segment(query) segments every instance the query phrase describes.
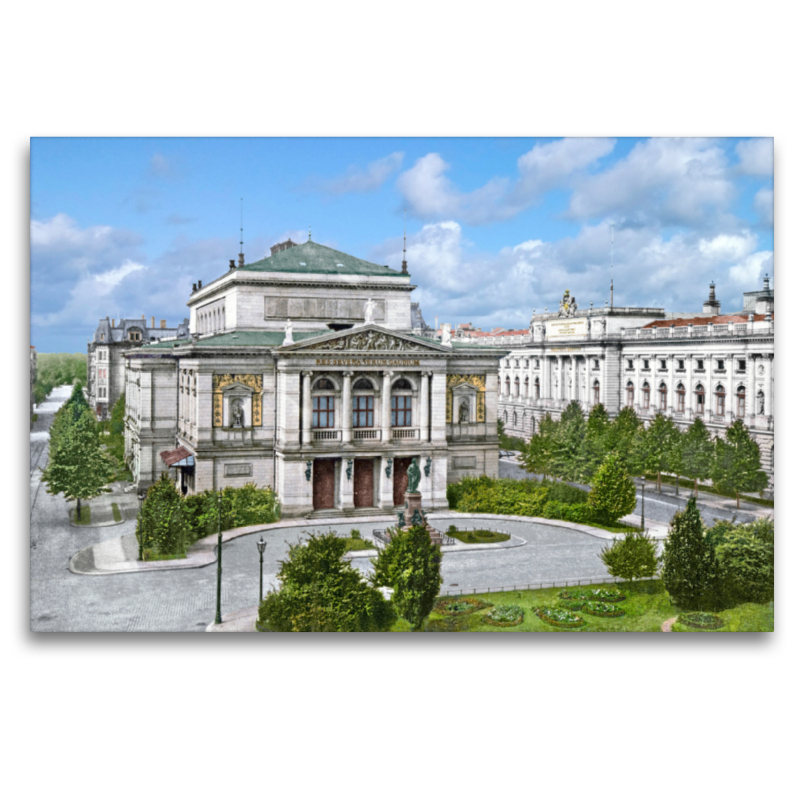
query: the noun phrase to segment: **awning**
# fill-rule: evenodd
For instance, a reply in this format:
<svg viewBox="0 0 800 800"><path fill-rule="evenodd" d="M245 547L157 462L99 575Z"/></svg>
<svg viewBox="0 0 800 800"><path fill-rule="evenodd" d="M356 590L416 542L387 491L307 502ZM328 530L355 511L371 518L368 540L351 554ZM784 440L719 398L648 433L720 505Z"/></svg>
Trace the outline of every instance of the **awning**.
<svg viewBox="0 0 800 800"><path fill-rule="evenodd" d="M161 451L160 456L161 460L169 467L180 467L195 466L194 455L186 448L182 446L174 450L168 451Z"/></svg>

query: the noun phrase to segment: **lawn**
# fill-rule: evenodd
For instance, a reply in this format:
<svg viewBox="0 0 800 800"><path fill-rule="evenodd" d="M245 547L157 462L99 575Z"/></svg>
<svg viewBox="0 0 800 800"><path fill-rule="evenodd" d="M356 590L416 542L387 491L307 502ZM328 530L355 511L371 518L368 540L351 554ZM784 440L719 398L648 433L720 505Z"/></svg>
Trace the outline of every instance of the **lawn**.
<svg viewBox="0 0 800 800"><path fill-rule="evenodd" d="M583 627L572 629L556 628L540 619L532 610L541 606L565 608L559 596L564 588L544 589L470 595L469 597L496 605L518 605L524 610L524 620L520 625L512 627L495 627L485 622L482 617L488 610L479 610L472 613L454 616L432 613L428 621L428 630L450 631L511 632L660 632L664 621L681 613L671 602L660 580L638 582L635 586L635 591L631 592L626 584L616 584L615 588L625 595L625 599L613 605L625 611L625 616L611 618L593 616L583 611L574 611L587 622ZM717 613L727 623L716 632L735 631L774 631L773 603L760 605L746 604ZM410 631L409 624L399 619L392 630L399 631ZM599 584L591 588L614 588L613 584Z"/></svg>
<svg viewBox="0 0 800 800"><path fill-rule="evenodd" d="M372 550L378 548L374 542L364 540L359 537L349 537L344 540L347 542L347 551Z"/></svg>
<svg viewBox="0 0 800 800"><path fill-rule="evenodd" d="M111 508L112 506L112 512L114 521L118 523L122 521L122 515L119 508L117 503L112 503Z"/></svg>
<svg viewBox="0 0 800 800"><path fill-rule="evenodd" d="M77 512L73 512L73 523L77 525L91 525L91 513L90 506L85 502L81 507L79 516Z"/></svg>
<svg viewBox="0 0 800 800"><path fill-rule="evenodd" d="M446 534L466 544L477 544L492 543L506 541L510 539L511 535L488 530L472 530L462 531L451 528L446 531Z"/></svg>

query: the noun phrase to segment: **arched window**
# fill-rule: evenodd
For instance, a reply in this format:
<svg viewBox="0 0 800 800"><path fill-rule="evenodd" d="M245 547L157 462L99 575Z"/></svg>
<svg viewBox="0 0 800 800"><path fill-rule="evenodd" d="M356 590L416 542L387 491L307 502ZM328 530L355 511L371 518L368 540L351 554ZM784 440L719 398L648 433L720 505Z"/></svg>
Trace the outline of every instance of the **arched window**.
<svg viewBox="0 0 800 800"><path fill-rule="evenodd" d="M535 417L532 416L531 421L531 430L530 432L532 437L535 433L536 427L536 422Z"/></svg>
<svg viewBox="0 0 800 800"><path fill-rule="evenodd" d="M648 382L645 382L642 387L642 406L644 410L649 410L650 402L650 387Z"/></svg>
<svg viewBox="0 0 800 800"><path fill-rule="evenodd" d="M514 382L515 396L515 397L519 397L520 393L520 381L519 377L516 377Z"/></svg>
<svg viewBox="0 0 800 800"><path fill-rule="evenodd" d="M513 413L512 420L512 424L513 428L517 428L517 413L515 410Z"/></svg>
<svg viewBox="0 0 800 800"><path fill-rule="evenodd" d="M677 402L677 410L680 414L685 412L685 388L683 384L679 383L676 388Z"/></svg>
<svg viewBox="0 0 800 800"><path fill-rule="evenodd" d="M629 381L626 386L626 403L628 407L633 407L634 403L634 387L633 382Z"/></svg>
<svg viewBox="0 0 800 800"><path fill-rule="evenodd" d="M667 410L667 388L665 383L661 382L659 386L659 408L662 412Z"/></svg>
<svg viewBox="0 0 800 800"><path fill-rule="evenodd" d="M321 378L314 384L313 389L315 391L334 391L335 389L334 385L331 380L325 378Z"/></svg>
<svg viewBox="0 0 800 800"><path fill-rule="evenodd" d="M507 376L505 380L505 394L510 397L511 390L511 386L510 377Z"/></svg>
<svg viewBox="0 0 800 800"><path fill-rule="evenodd" d="M722 416L725 412L725 390L722 385L718 385L715 390L716 404L716 414Z"/></svg>
<svg viewBox="0 0 800 800"><path fill-rule="evenodd" d="M508 414L507 410L504 410L503 415L503 420L505 425L507 425L508 421Z"/></svg>
<svg viewBox="0 0 800 800"><path fill-rule="evenodd" d="M352 399L352 428L374 428L374 394L353 394ZM367 378L360 378L352 385L353 392L374 392L374 386Z"/></svg>
<svg viewBox="0 0 800 800"><path fill-rule="evenodd" d="M593 382L593 404L600 404L600 384L598 379Z"/></svg>
<svg viewBox="0 0 800 800"><path fill-rule="evenodd" d="M529 397L529 392L530 382L528 377L525 378L524 387L524 397Z"/></svg>
<svg viewBox="0 0 800 800"><path fill-rule="evenodd" d="M705 393L704 388L702 384L697 384L695 391L696 397L696 410L698 414L704 414L705 397Z"/></svg>
<svg viewBox="0 0 800 800"><path fill-rule="evenodd" d="M354 383L352 387L353 391L374 391L374 386L368 379L364 378L360 378Z"/></svg>
<svg viewBox="0 0 800 800"><path fill-rule="evenodd" d="M534 393L535 391L534 399L538 401L540 398L540 379L537 377L534 382Z"/></svg>
<svg viewBox="0 0 800 800"><path fill-rule="evenodd" d="M410 427L412 424L412 397L411 393L412 387L409 381L405 378L401 378L394 383L392 388L391 405L391 427ZM404 392L401 394L396 394L396 392Z"/></svg>
<svg viewBox="0 0 800 800"><path fill-rule="evenodd" d="M737 390L737 416L741 418L745 416L745 405L746 393L744 385L740 385Z"/></svg>

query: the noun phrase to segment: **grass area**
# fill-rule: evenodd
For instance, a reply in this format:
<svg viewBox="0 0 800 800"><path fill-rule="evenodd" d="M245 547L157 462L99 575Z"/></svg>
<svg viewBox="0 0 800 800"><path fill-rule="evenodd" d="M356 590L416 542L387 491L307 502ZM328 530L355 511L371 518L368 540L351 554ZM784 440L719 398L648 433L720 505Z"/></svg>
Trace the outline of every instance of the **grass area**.
<svg viewBox="0 0 800 800"><path fill-rule="evenodd" d="M78 515L77 511L73 513L73 523L77 525L91 525L91 511L90 507L87 503L83 503L80 510L80 515Z"/></svg>
<svg viewBox="0 0 800 800"><path fill-rule="evenodd" d="M724 492L713 486L699 484L698 488L700 492L704 492L732 499L736 499L736 494L733 492ZM758 497L741 494L740 501L752 503L767 507L774 508L774 500L770 500ZM662 473L662 492L668 494L671 486L673 495L675 483L674 477L668 476ZM680 478L679 481L679 486L683 488L694 489L694 481ZM656 482L657 478L656 474L646 473L645 478L649 481Z"/></svg>
<svg viewBox="0 0 800 800"><path fill-rule="evenodd" d="M122 521L122 515L119 508L117 503L113 503L111 504L114 521L118 523Z"/></svg>
<svg viewBox="0 0 800 800"><path fill-rule="evenodd" d="M38 421L38 414L33 414L31 418L32 422L34 422L34 423Z"/></svg>
<svg viewBox="0 0 800 800"><path fill-rule="evenodd" d="M151 549L145 548L143 552L145 562L146 561L153 561L186 559L186 554L160 554L155 552Z"/></svg>
<svg viewBox="0 0 800 800"><path fill-rule="evenodd" d="M376 549L376 545L373 542L364 540L359 537L349 537L345 539L348 546L348 551L370 550Z"/></svg>
<svg viewBox="0 0 800 800"><path fill-rule="evenodd" d="M614 605L625 612L625 616L612 618L594 616L584 611L574 612L584 619L586 624L574 629L554 627L540 619L534 612L535 608L546 607L564 608L558 595L566 589L560 588L478 594L469 597L496 605L520 605L525 613L521 624L507 628L496 627L483 621L485 610L451 617L433 612L428 620L428 629L436 631L465 631L496 632L500 631L557 632L660 632L662 622L681 613L672 603L660 580L636 582L632 589L626 584L615 584L626 598ZM718 613L726 624L717 631L774 631L774 616L773 603L765 604L746 604ZM397 632L410 631L410 625L403 620L399 620L392 629ZM599 584L594 587L581 588L609 588L611 584Z"/></svg>
<svg viewBox="0 0 800 800"><path fill-rule="evenodd" d="M451 528L446 531L446 534L466 544L478 544L500 542L510 540L511 535L488 530L481 530L461 531Z"/></svg>

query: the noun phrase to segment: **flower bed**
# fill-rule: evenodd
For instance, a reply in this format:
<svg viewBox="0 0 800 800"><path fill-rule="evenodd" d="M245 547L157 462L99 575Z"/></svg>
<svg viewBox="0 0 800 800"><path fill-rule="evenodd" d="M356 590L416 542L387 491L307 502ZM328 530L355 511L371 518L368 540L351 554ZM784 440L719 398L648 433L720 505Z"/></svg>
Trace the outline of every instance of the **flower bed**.
<svg viewBox="0 0 800 800"><path fill-rule="evenodd" d="M601 588L592 589L577 587L560 593L559 597L564 600L596 601L609 602L619 602L625 599L625 595L614 588L609 589Z"/></svg>
<svg viewBox="0 0 800 800"><path fill-rule="evenodd" d="M597 601L586 601L583 605L583 611L594 616L611 618L624 616L625 611L612 603Z"/></svg>
<svg viewBox="0 0 800 800"><path fill-rule="evenodd" d="M677 619L678 623L697 629L704 630L716 630L724 626L725 622L722 618L715 614L703 612L692 612L679 615Z"/></svg>
<svg viewBox="0 0 800 800"><path fill-rule="evenodd" d="M469 597L461 598L442 599L435 606L434 611L439 614L450 616L455 616L472 613L475 611L490 607L492 604L478 599Z"/></svg>
<svg viewBox="0 0 800 800"><path fill-rule="evenodd" d="M533 609L538 617L552 626L566 628L579 628L586 624L584 619L568 610L560 608L550 607L542 607Z"/></svg>
<svg viewBox="0 0 800 800"><path fill-rule="evenodd" d="M519 605L501 605L495 607L483 617L484 621L489 624L498 627L511 627L521 624L524 618L524 611Z"/></svg>

